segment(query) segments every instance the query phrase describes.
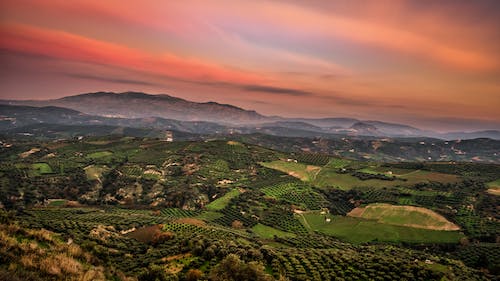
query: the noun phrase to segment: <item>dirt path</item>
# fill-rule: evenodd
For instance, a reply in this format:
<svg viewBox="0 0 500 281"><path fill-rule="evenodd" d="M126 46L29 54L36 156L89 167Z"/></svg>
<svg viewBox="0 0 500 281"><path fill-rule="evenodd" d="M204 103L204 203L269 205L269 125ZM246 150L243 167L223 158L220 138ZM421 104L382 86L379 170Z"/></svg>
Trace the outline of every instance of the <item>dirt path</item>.
<svg viewBox="0 0 500 281"><path fill-rule="evenodd" d="M319 173L320 173L322 169L321 167L313 166L308 166L307 169L309 172L310 168L311 167L312 167L311 171L315 171L310 180L310 181L314 181Z"/></svg>
<svg viewBox="0 0 500 281"><path fill-rule="evenodd" d="M420 172L422 170L418 169L420 170L416 170L405 174L401 174L397 176L406 176L416 173Z"/></svg>
<svg viewBox="0 0 500 281"><path fill-rule="evenodd" d="M307 221L305 217L304 215L303 217L303 213L296 213L303 219L305 226L306 224L306 228L310 231L312 231L312 229L308 222Z"/></svg>
<svg viewBox="0 0 500 281"><path fill-rule="evenodd" d="M367 208L362 207L358 207L350 211L347 215L348 216L358 217L362 217L363 214L366 209Z"/></svg>

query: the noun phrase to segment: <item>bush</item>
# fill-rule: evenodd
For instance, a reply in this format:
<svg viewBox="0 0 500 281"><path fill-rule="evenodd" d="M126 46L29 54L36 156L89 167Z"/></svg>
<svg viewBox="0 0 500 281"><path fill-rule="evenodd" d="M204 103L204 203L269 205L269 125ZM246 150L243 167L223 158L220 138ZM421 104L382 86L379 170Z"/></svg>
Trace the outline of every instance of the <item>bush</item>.
<svg viewBox="0 0 500 281"><path fill-rule="evenodd" d="M215 267L210 271L210 280L215 281L270 281L274 279L265 273L263 265L259 263L255 262L251 262L247 264L240 260L239 256L233 254L229 254Z"/></svg>

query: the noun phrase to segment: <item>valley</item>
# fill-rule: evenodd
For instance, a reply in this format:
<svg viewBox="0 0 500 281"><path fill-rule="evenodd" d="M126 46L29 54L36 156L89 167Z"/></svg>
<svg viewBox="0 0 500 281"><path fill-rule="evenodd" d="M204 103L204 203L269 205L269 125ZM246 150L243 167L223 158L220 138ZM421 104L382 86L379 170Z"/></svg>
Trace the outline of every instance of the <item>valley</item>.
<svg viewBox="0 0 500 281"><path fill-rule="evenodd" d="M62 1L20 0L0 3L0 281L463 281L500 281L500 1L414 0L335 1L277 0L160 1L80 0Z"/></svg>
<svg viewBox="0 0 500 281"><path fill-rule="evenodd" d="M275 150L235 140L222 139L168 142L162 139L109 136L49 141L26 139L0 149L1 203L8 212L2 211L4 237L25 235L35 229L45 229L50 237L59 241L71 240L87 256L72 255L73 272L62 265L47 270L42 263L27 264L24 260L30 255L40 255L17 243L31 243L36 249L47 243L28 236L15 243L4 239L3 246L18 247L19 257L11 260L11 267L17 265L19 277L42 278L50 276L97 274L110 277L115 274L142 279L159 267L168 278L187 278L188 272L196 269L208 276L229 253L235 253L246 262L259 261L270 278L294 280L325 280L342 277L375 279L383 276L398 281L401 273L414 280L455 279L462 275L471 280L485 280L497 273L500 250L497 243L499 226L498 196L491 192L500 176L500 165L492 164L444 162L400 163L385 163L306 152L299 153ZM368 265L361 267L359 261L364 261ZM489 270L486 275L478 269ZM36 274L29 268L38 268ZM98 264L100 269L91 271ZM486 258L487 268L482 264Z"/></svg>

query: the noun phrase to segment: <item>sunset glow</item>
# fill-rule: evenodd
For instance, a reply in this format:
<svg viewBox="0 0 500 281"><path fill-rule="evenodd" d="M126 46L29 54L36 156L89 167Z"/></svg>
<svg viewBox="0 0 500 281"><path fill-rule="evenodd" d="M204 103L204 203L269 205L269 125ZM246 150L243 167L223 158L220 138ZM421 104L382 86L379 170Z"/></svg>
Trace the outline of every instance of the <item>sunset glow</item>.
<svg viewBox="0 0 500 281"><path fill-rule="evenodd" d="M232 104L264 114L291 117L349 117L406 123L426 129L445 130L500 129L500 1L429 1L413 0L380 1L228 0L211 1L195 0L173 1L154 0L134 1L112 0L80 0L64 1L17 0L0 2L0 99L45 99L98 91L138 91L156 94L162 93L195 101L213 101Z"/></svg>

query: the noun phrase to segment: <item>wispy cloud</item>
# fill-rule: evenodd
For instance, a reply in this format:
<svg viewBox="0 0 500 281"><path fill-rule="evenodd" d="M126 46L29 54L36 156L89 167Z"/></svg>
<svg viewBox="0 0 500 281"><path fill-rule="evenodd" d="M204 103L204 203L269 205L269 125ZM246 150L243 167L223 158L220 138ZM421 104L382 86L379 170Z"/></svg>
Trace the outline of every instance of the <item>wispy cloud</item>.
<svg viewBox="0 0 500 281"><path fill-rule="evenodd" d="M91 80L103 82L106 82L122 84L134 85L145 86L159 86L159 84L150 82L130 79L125 79L117 77L112 77L98 76L80 73L62 73L63 76L65 76L73 78Z"/></svg>
<svg viewBox="0 0 500 281"><path fill-rule="evenodd" d="M197 80L210 82L227 81L233 83L245 83L259 81L265 81L266 79L257 74L225 67L196 58L186 58L167 53L158 56L139 50L116 44L62 31L17 24L3 24L0 29L0 34L2 38L2 48L12 51L66 60L106 65L127 68L131 70L140 71L154 75L163 75L183 79Z"/></svg>
<svg viewBox="0 0 500 281"><path fill-rule="evenodd" d="M299 96L304 97L313 95L313 93L306 91L296 89L286 88L268 86L258 85L247 85L242 87L243 90L251 92L260 92L267 93L284 95Z"/></svg>
<svg viewBox="0 0 500 281"><path fill-rule="evenodd" d="M180 97L227 102L242 98L253 108L271 114L293 108L296 115L360 114L365 117L381 115L396 117L411 114L423 116L462 116L466 118L498 118L498 76L500 72L500 32L498 28L499 0L457 1L383 0L362 2L355 1L283 0L224 0L212 1L194 0L172 1L153 0L133 1L109 0L86 0L58 1L20 0L2 3L0 30L0 56L5 65L0 76L0 92L29 99L35 91L39 98L83 91L99 91L98 87L122 91L133 89L155 92L172 91ZM32 83L18 83L28 80Z"/></svg>

